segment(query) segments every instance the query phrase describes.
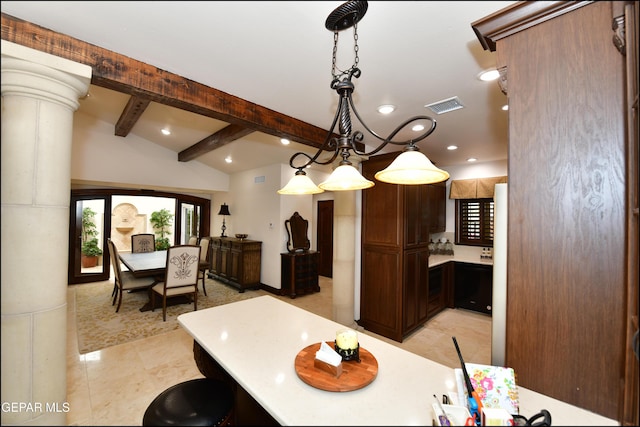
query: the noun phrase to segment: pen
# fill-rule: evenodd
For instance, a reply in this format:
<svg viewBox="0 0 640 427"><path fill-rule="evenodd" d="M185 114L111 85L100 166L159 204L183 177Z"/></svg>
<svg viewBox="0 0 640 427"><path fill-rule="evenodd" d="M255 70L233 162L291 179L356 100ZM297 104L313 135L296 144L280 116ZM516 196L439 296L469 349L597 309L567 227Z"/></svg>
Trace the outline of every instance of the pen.
<svg viewBox="0 0 640 427"><path fill-rule="evenodd" d="M439 400L435 394L433 395L437 402L439 408L442 413L443 414L438 416L440 423L441 426L451 426L451 423L446 414Z"/></svg>

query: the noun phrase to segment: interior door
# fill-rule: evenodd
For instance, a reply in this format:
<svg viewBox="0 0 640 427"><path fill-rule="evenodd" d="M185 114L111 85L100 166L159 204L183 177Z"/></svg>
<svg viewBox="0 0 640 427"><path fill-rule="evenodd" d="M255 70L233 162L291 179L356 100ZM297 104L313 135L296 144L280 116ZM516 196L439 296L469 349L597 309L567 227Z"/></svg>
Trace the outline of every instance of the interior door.
<svg viewBox="0 0 640 427"><path fill-rule="evenodd" d="M316 245L319 253L318 274L325 277L332 278L333 254L333 220L334 200L326 200L324 201L318 201L317 208L317 219L318 217Z"/></svg>
<svg viewBox="0 0 640 427"><path fill-rule="evenodd" d="M105 240L110 237L111 221L111 196L76 196L72 195L70 207L69 234L69 245L68 284L74 284L108 280L110 273L110 263L109 254ZM82 254L83 243L92 238L97 239L97 246L101 252L94 260ZM90 213L86 217L89 222L95 225L95 233L87 233L83 228L83 212Z"/></svg>

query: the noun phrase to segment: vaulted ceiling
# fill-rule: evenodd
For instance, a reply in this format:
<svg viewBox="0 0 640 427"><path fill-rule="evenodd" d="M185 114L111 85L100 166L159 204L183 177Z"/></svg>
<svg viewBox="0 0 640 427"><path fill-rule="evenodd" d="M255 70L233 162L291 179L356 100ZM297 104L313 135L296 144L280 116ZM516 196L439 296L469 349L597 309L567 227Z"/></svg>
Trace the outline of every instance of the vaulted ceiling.
<svg viewBox="0 0 640 427"><path fill-rule="evenodd" d="M80 110L113 124L115 135L126 138L132 132L176 152L177 161L199 161L227 173L288 160L295 151L313 153L324 141L337 105L337 95L329 88L333 34L324 28L324 20L339 2L29 2L2 1L2 39L91 66L93 71L89 98L82 100ZM499 109L508 101L495 82L478 81L477 73L496 64L492 54L484 50L471 28L471 23L514 2L370 2L367 13L358 26L359 64L363 76L355 81L354 99L359 113L373 130L384 136L411 115L431 115L438 121L436 132L418 146L438 165L462 164L470 156L482 161L507 159L507 113ZM457 96L465 108L436 116L424 105ZM349 30L340 33L341 50L338 57L348 69L353 57L353 36ZM379 104L396 104L396 114L383 118L375 110ZM171 137L160 135L160 127L173 128ZM289 147L280 146L279 137L294 141ZM223 161L226 156L234 157L231 166ZM445 150L451 144L461 147L456 151ZM372 147L378 141L365 139L364 143Z"/></svg>

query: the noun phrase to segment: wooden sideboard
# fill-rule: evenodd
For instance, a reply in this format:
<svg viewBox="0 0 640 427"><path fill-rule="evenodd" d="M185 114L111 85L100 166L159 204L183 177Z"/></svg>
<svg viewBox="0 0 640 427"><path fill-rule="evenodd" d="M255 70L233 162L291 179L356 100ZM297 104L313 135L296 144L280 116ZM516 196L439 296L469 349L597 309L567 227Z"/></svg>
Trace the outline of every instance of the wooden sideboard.
<svg viewBox="0 0 640 427"><path fill-rule="evenodd" d="M209 277L237 287L241 293L246 289L260 287L261 259L261 248L262 242L252 240L227 237L211 237L210 248L211 251Z"/></svg>
<svg viewBox="0 0 640 427"><path fill-rule="evenodd" d="M281 294L284 295L288 294L291 298L295 298L296 296L320 291L318 278L319 252L315 251L301 251L293 252L281 253Z"/></svg>

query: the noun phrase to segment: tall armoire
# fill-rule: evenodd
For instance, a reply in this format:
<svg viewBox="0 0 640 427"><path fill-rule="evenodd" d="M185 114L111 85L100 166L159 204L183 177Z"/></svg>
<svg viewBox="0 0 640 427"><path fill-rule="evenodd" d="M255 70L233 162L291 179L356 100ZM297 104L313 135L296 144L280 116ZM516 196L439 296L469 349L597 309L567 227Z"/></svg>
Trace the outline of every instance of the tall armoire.
<svg viewBox="0 0 640 427"><path fill-rule="evenodd" d="M507 298L506 345L505 363L516 371L517 384L619 421L623 425L638 425L638 357L631 348L638 329L638 186L637 3L631 1L520 2L470 24L484 47L495 52L503 90L508 96L509 106Z"/></svg>
<svg viewBox="0 0 640 427"><path fill-rule="evenodd" d="M388 166L399 152L374 156L362 163L363 176L375 182L375 186L362 191L362 250L361 273L361 303L359 324L368 330L401 342L406 335L424 323L428 318L429 279L429 231L430 193L428 185L399 185L385 183L375 180L374 174Z"/></svg>

